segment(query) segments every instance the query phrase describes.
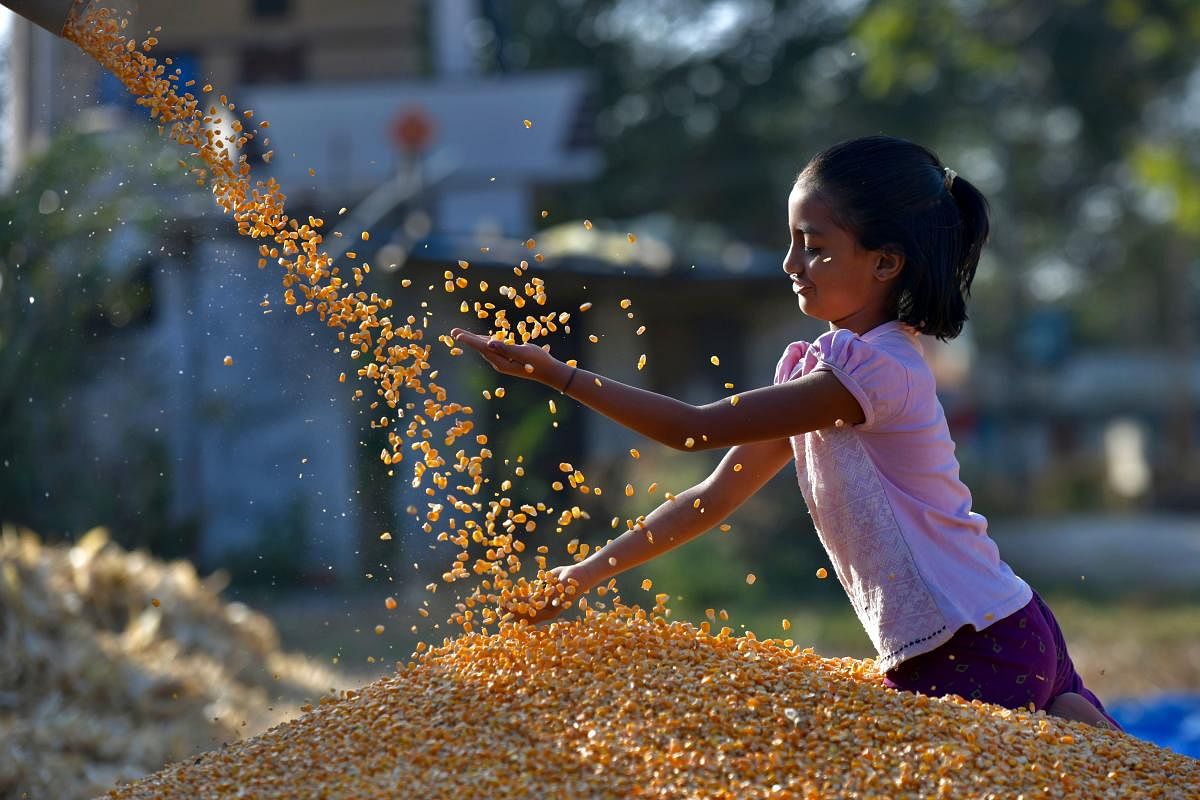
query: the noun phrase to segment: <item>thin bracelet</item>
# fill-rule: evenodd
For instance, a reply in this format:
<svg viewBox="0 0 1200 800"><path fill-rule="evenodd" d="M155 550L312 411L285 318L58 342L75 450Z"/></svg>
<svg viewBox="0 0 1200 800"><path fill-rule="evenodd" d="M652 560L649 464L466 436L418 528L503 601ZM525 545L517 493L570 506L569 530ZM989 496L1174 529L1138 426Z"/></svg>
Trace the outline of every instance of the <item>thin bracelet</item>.
<svg viewBox="0 0 1200 800"><path fill-rule="evenodd" d="M572 371L571 375L566 383L561 391L560 389L560 394L565 394L570 385L574 378L578 370L578 367L572 367Z"/></svg>

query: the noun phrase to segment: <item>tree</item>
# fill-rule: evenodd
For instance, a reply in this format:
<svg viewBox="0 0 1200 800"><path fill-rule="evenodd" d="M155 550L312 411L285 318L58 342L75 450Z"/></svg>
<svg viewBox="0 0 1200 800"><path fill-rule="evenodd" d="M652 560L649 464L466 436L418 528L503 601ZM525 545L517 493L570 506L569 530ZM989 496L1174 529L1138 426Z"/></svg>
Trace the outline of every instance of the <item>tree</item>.
<svg viewBox="0 0 1200 800"><path fill-rule="evenodd" d="M523 32L506 45L528 52L530 68L583 67L595 71L599 130L609 167L594 194L563 190L555 208L582 216L629 216L654 211L721 223L745 240L784 249L783 203L789 184L810 154L842 138L883 131L928 144L990 196L997 221L989 259L976 286L988 312L975 327L985 346L1003 347L1031 304L1066 303L1087 339L1099 342L1125 339L1132 331L1094 323L1097 316L1110 321L1146 276L1126 269L1134 249L1161 263L1163 248L1146 249L1145 232L1162 230L1145 198L1157 190L1140 164L1160 132L1163 105L1178 105L1186 95L1200 33L1200 8L1185 0L1126 0L1047 3L1037 0L985 0L981 2L876 0L854 4L799 2L702 3L697 0L574 0L513 0L511 28ZM1195 207L1196 171L1174 170L1174 193L1187 208ZM1164 333L1163 324L1148 324L1134 334L1155 342ZM1193 118L1182 141L1195 141Z"/></svg>

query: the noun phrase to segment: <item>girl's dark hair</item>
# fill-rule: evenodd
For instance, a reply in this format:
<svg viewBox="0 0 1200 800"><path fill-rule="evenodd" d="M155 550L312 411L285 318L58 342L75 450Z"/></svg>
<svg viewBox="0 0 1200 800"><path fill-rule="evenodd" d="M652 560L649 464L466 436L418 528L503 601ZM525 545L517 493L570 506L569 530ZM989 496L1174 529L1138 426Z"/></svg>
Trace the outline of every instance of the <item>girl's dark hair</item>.
<svg viewBox="0 0 1200 800"><path fill-rule="evenodd" d="M811 187L829 206L836 221L867 250L893 249L903 254L905 262L892 297L892 310L897 319L943 341L958 336L967 318L966 301L989 230L988 205L982 193L962 177L954 177L948 188L945 167L933 152L913 142L886 136L873 136L844 141L814 156L796 180Z"/></svg>

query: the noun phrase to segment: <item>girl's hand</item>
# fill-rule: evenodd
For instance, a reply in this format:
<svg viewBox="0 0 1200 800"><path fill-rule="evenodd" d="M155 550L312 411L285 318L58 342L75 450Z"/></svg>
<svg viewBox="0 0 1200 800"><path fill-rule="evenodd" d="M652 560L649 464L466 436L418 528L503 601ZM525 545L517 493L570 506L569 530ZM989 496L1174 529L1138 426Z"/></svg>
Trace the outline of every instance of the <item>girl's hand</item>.
<svg viewBox="0 0 1200 800"><path fill-rule="evenodd" d="M476 350L497 371L503 374L539 381L555 389L565 385L569 368L540 347L532 344L511 345L455 327L450 333L455 342Z"/></svg>
<svg viewBox="0 0 1200 800"><path fill-rule="evenodd" d="M577 606L579 598L593 587L595 580L581 564L575 564L556 567L550 570L562 584L571 585L573 581L577 590L571 595L573 607ZM555 606L548 604L531 616L525 617L532 625L555 618L564 611L561 605Z"/></svg>

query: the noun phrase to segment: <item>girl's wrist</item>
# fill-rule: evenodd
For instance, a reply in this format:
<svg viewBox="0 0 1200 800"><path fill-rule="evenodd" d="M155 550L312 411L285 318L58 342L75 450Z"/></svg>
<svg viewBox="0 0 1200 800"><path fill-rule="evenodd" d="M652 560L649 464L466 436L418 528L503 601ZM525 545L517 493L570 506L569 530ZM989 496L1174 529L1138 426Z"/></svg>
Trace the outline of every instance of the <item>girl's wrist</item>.
<svg viewBox="0 0 1200 800"><path fill-rule="evenodd" d="M597 558L599 551L595 554L575 564L572 576L580 583L584 592L604 582L610 577L607 563Z"/></svg>
<svg viewBox="0 0 1200 800"><path fill-rule="evenodd" d="M577 372L577 368L569 365L561 361L554 359L544 382L547 386L561 393L565 393L573 381L575 372Z"/></svg>

